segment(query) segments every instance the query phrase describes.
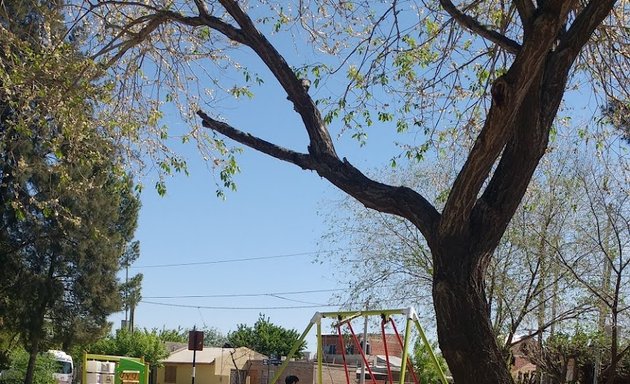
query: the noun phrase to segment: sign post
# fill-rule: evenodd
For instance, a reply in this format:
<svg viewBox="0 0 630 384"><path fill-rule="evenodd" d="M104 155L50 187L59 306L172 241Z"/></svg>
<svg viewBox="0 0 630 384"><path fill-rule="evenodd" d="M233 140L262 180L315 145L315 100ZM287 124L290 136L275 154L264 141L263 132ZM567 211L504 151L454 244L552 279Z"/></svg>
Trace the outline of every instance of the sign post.
<svg viewBox="0 0 630 384"><path fill-rule="evenodd" d="M203 340L204 336L203 331L197 331L195 326L193 330L189 331L188 350L193 350L192 371L192 380L191 384L195 384L195 377L196 369L195 365L196 355L196 351L199 350L199 351L203 350Z"/></svg>
<svg viewBox="0 0 630 384"><path fill-rule="evenodd" d="M279 365L283 362L279 359L273 357L270 359L263 359L263 365L266 365L267 367L267 384L269 384L270 364L271 365L277 366Z"/></svg>

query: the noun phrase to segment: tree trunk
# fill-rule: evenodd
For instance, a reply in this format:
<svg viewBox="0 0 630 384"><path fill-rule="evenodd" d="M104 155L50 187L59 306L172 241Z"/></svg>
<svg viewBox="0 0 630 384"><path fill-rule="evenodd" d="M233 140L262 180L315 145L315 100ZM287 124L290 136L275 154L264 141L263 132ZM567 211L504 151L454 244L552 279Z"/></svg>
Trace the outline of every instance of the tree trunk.
<svg viewBox="0 0 630 384"><path fill-rule="evenodd" d="M128 330L133 333L135 329L135 303L133 303L130 307L130 312L129 323L126 324Z"/></svg>
<svg viewBox="0 0 630 384"><path fill-rule="evenodd" d="M449 240L448 246L437 250L434 263L433 295L440 348L446 359L456 384L513 384L512 378L493 331L483 284L489 255L470 255L467 241Z"/></svg>
<svg viewBox="0 0 630 384"><path fill-rule="evenodd" d="M33 340L31 344L29 355L29 359L24 380L24 384L29 384L33 383L34 376L34 372L37 356L39 352L38 345L38 341Z"/></svg>

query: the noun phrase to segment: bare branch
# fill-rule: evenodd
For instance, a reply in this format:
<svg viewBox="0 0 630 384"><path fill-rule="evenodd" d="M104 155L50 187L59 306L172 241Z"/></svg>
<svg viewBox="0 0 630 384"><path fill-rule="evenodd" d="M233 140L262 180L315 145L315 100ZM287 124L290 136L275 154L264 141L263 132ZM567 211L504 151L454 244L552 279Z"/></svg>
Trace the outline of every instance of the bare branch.
<svg viewBox="0 0 630 384"><path fill-rule="evenodd" d="M308 154L303 154L281 147L252 135L239 130L226 123L216 120L207 115L203 111L199 110L197 114L202 120L203 126L219 133L235 141L275 158L292 163L301 167L302 169L315 170L315 164Z"/></svg>
<svg viewBox="0 0 630 384"><path fill-rule="evenodd" d="M449 0L440 0L440 3L445 10L457 21L457 23L475 33L492 42L508 52L516 54L520 51L521 45L517 42L495 31L487 29L487 28L479 23L479 21L472 17L467 15L461 11Z"/></svg>
<svg viewBox="0 0 630 384"><path fill-rule="evenodd" d="M197 114L203 121L203 126L226 136L237 142L278 159L297 165L304 169L313 170L336 186L356 199L365 206L382 212L396 215L410 220L426 237L429 242L435 239L435 227L439 218L439 212L423 197L408 187L396 187L377 182L367 177L346 160L339 160L336 156L326 155L317 156L299 153L283 148L237 129L226 123L213 119L203 112L198 110Z"/></svg>

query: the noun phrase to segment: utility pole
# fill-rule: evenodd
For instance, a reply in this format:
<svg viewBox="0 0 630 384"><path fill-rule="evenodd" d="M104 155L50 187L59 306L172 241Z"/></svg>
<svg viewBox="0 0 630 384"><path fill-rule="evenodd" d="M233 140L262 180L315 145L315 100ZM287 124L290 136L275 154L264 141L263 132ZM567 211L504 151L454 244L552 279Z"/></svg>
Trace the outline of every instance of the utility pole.
<svg viewBox="0 0 630 384"><path fill-rule="evenodd" d="M367 352L367 337L368 321L368 317L366 314L364 318L363 339L363 344L362 348L367 360L368 357ZM361 369L360 384L365 384L365 369L366 371L365 361L361 360ZM370 310L369 309L369 300L370 299L366 300L366 311Z"/></svg>
<svg viewBox="0 0 630 384"><path fill-rule="evenodd" d="M129 306L129 300L128 296L129 294L128 289L129 291L128 282L128 276L129 264L128 259L126 259L125 264L125 290L124 294L125 306L125 326L126 330L129 330L128 312Z"/></svg>

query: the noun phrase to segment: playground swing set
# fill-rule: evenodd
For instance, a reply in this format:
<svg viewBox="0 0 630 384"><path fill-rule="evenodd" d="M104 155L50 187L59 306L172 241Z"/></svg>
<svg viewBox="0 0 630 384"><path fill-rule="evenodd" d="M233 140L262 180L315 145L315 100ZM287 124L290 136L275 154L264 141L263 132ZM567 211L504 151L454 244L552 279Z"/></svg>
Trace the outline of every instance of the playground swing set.
<svg viewBox="0 0 630 384"><path fill-rule="evenodd" d="M439 374L439 378L442 384L449 383L433 351L419 320L416 311L411 307L403 309L368 310L333 312L316 312L306 328L292 348L272 379L271 383L277 383L288 365L290 359L294 357L298 349L315 324L317 331L317 384L323 384L323 376L322 372L323 362L323 351L321 325L322 319L329 318L337 321L334 325L338 334L346 380L346 384L351 384L346 358L344 340L341 327L347 325L354 345L358 350L373 384L378 384L369 363L364 349L356 335L352 327L351 321L359 317L380 316L381 320L381 330L385 355L388 383L394 383L385 331L386 324L391 324L397 340L402 350L399 384L405 384L405 373L408 368L415 384L421 384L415 374L408 354L412 324L414 324ZM392 315L404 315L406 320L404 338L401 338Z"/></svg>

